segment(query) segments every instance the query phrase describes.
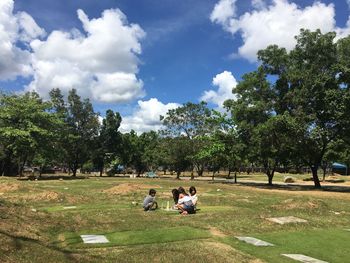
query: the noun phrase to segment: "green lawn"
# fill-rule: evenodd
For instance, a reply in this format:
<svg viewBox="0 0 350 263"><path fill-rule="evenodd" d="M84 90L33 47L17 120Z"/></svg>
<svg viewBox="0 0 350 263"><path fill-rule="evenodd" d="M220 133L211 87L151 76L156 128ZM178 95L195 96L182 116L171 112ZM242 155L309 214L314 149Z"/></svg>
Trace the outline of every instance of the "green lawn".
<svg viewBox="0 0 350 263"><path fill-rule="evenodd" d="M55 180L19 181L13 178L0 178L0 262L238 262L296 262L280 255L283 253L302 254L330 262L346 262L350 256L348 245L350 241L350 227L350 194L318 191L305 191L266 189L241 185L169 179L157 179L97 178L76 180ZM144 212L140 205L150 187L157 189L157 201L164 206L168 202L172 203L171 189L180 186L187 188L194 184L198 189L200 211L196 215L182 216L177 213L160 210L153 212ZM306 219L308 223L303 223L280 225L266 220L267 217L294 216ZM106 244L83 244L80 234L104 234L110 242ZM256 247L237 240L234 236L249 236L273 243L275 247ZM64 209L68 206L76 206L76 208Z"/></svg>

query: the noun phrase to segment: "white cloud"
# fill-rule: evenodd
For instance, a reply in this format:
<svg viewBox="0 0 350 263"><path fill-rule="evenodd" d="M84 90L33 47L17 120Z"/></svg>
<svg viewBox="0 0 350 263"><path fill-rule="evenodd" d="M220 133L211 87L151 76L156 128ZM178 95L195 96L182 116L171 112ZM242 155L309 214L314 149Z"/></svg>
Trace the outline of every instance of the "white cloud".
<svg viewBox="0 0 350 263"><path fill-rule="evenodd" d="M140 133L152 130L159 130L163 127L160 119L160 115L165 115L169 109L173 109L178 107L182 105L176 103L172 103L164 104L155 98L151 98L150 100L146 101L141 101L143 100L138 101L138 106L132 116L127 116L122 118L122 122L121 124L120 131L124 133L128 132L132 129L139 133Z"/></svg>
<svg viewBox="0 0 350 263"><path fill-rule="evenodd" d="M77 10L77 15L83 26L85 33L73 28L70 32L58 31L53 31L46 40L35 40L30 43L33 53L34 80L28 85L27 90L34 90L46 98L51 88L59 88L66 94L70 89L75 88L81 96L90 98L95 101L104 102L127 102L144 96L143 82L137 78L139 60L137 56L141 53L141 47L140 40L146 35L140 26L135 24L129 24L124 14L118 9L110 9L103 12L100 18L89 19L87 15L81 10Z"/></svg>
<svg viewBox="0 0 350 263"><path fill-rule="evenodd" d="M210 16L211 21L214 22L222 24L226 24L230 19L236 15L236 8L235 4L237 0L220 0L215 6Z"/></svg>
<svg viewBox="0 0 350 263"><path fill-rule="evenodd" d="M252 3L255 7L255 9L236 18L234 14L221 20L217 19L213 21L223 26L224 29L232 34L240 33L243 41L243 45L239 47L238 52L239 55L251 61L256 61L256 54L258 50L266 48L269 44L276 44L284 47L290 50L295 46L296 42L294 36L298 35L301 28L306 28L312 30L320 29L324 33L334 31L344 34L349 31L350 22L345 29L336 28L334 4L327 5L316 1L310 6L303 8L287 0L274 0L269 6L263 6L264 1L253 1ZM213 8L212 17L216 12L215 7L221 3L224 3L228 0L222 0Z"/></svg>
<svg viewBox="0 0 350 263"><path fill-rule="evenodd" d="M3 80L15 78L17 76L28 76L32 73L31 62L32 57L30 52L18 46L17 44L20 40L23 46L27 46L31 40L45 35L45 31L39 27L31 16L24 12L13 13L14 4L13 0L1 0L0 3L0 79Z"/></svg>
<svg viewBox="0 0 350 263"><path fill-rule="evenodd" d="M225 71L221 73L216 75L213 79L212 83L213 85L218 87L217 91L213 90L205 91L204 92L200 99L201 100L208 102L210 102L218 106L218 109L222 110L224 101L228 99L233 99L235 98L233 94L232 93L232 89L237 86L237 82L231 72Z"/></svg>

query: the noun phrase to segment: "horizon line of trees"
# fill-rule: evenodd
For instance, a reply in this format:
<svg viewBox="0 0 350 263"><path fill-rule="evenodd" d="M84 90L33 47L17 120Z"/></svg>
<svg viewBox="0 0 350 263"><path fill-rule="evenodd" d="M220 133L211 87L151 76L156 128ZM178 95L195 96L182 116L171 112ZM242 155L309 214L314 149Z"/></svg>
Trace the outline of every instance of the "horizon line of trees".
<svg viewBox="0 0 350 263"><path fill-rule="evenodd" d="M122 119L119 113L108 110L101 124L98 120L98 115L88 99L82 100L74 89L70 91L66 100L59 89L53 89L50 93L50 101L43 101L35 92L18 95L0 94L0 175L22 175L24 166L28 164L40 167L41 172L45 167L57 165L68 168L74 177L78 169L99 171L101 175L107 168L112 171L119 165L133 168L138 174L161 167L176 172L178 179L183 171L189 170L201 177L204 170L210 168L214 173L224 168L236 175L241 167L258 166L263 167L268 180L268 184L272 185L275 172L279 168L299 170L304 166L311 169L315 187L321 187L318 172L319 168L326 170L330 163L338 161L350 166L350 37L337 40L334 32L323 34L318 30L314 32L302 29L296 38L297 44L291 52L274 44L258 52L259 65L255 71L247 73L233 90L236 99L225 101L224 105L227 112L223 113L209 108L205 102L195 103L188 102L177 108L169 110L165 116L159 116L165 128L159 132L151 131L139 135L134 131L122 134L119 130Z"/></svg>

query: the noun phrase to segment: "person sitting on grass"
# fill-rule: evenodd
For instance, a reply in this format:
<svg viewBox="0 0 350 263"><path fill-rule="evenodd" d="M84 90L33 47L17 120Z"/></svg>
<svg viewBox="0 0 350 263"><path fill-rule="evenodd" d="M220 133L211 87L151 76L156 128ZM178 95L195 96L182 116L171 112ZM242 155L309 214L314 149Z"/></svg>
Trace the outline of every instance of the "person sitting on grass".
<svg viewBox="0 0 350 263"><path fill-rule="evenodd" d="M197 200L198 202L197 192L195 187L193 186L192 185L189 189L190 196L192 200L193 205L194 205L196 211Z"/></svg>
<svg viewBox="0 0 350 263"><path fill-rule="evenodd" d="M150 189L149 191L149 195L145 197L144 202L143 200L143 205L144 211L152 211L157 209L158 207L158 205L156 201L155 200L156 190L154 189Z"/></svg>
<svg viewBox="0 0 350 263"><path fill-rule="evenodd" d="M194 205L193 205L191 197L188 195L182 187L180 187L178 191L179 191L179 197L178 202L176 206L180 211L180 212L182 215L193 214L195 213Z"/></svg>
<svg viewBox="0 0 350 263"><path fill-rule="evenodd" d="M176 189L172 189L172 194L175 205L174 205L173 209L177 209L176 206L178 202L179 198L179 193L178 189L174 188Z"/></svg>

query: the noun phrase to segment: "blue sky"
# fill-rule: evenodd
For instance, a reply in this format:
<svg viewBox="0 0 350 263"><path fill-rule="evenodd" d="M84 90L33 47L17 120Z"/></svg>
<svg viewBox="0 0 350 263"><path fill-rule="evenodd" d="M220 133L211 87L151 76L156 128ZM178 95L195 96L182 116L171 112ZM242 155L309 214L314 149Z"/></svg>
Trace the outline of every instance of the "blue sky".
<svg viewBox="0 0 350 263"><path fill-rule="evenodd" d="M336 31L339 37L345 37L350 33L349 12L349 0L330 1L292 0L188 0L184 1L166 0L60 0L0 0L0 86L3 91L18 92L34 90L45 98L49 90L54 87L61 88L65 93L74 86L83 97L89 97L93 103L96 110L104 114L105 110L110 108L121 113L123 117L122 131L134 129L139 132L160 128L158 116L168 110L188 101L198 102L202 99L208 101L209 105L221 109L223 100L234 96L229 92L241 78L243 74L256 68L256 51L269 45L275 43L290 49L294 46L293 36L303 27L313 29L320 28L323 32Z"/></svg>

